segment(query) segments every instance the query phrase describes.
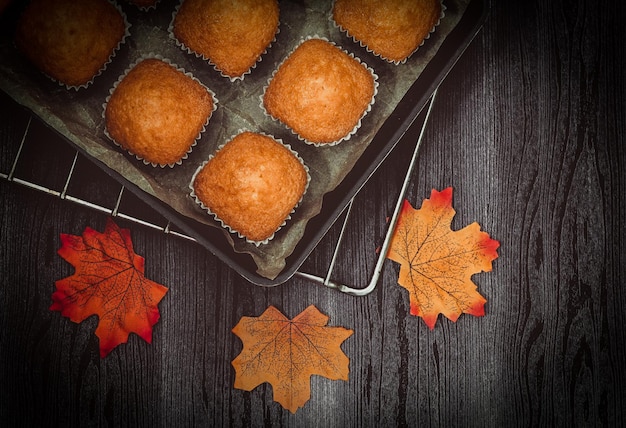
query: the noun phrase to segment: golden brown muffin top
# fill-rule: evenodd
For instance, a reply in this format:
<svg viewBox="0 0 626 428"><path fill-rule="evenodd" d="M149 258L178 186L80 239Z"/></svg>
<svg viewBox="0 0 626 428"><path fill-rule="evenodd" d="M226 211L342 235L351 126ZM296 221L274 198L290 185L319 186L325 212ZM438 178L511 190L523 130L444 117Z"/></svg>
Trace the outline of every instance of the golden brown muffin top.
<svg viewBox="0 0 626 428"><path fill-rule="evenodd" d="M194 192L203 204L229 227L252 241L262 241L272 236L280 227L296 206L304 193L308 182L308 175L306 169L296 155L281 143L266 135L246 131L236 136L220 149L217 153L197 174L193 183Z"/></svg>
<svg viewBox="0 0 626 428"><path fill-rule="evenodd" d="M125 149L151 163L162 165L173 164L182 159L192 146L208 120L214 108L212 94L197 81L160 59L150 58L142 61L132 68L116 87L108 100L105 111L106 128L111 138Z"/></svg>
<svg viewBox="0 0 626 428"><path fill-rule="evenodd" d="M441 15L441 0L336 0L333 7L333 20L353 37L364 44L375 53L388 60L399 62L407 58L411 53L415 51L437 23Z"/></svg>
<svg viewBox="0 0 626 428"><path fill-rule="evenodd" d="M17 47L44 73L68 86L78 86L85 85L104 68L126 33L126 23L120 11L107 0L34 0L27 6L18 23L15 38Z"/></svg>
<svg viewBox="0 0 626 428"><path fill-rule="evenodd" d="M279 8L277 0L240 0L235 2L223 0L185 0L180 7L173 21L173 32L176 38L188 48L208 59L224 74L231 77L240 77L253 66L275 37L279 22Z"/></svg>
<svg viewBox="0 0 626 428"><path fill-rule="evenodd" d="M375 90L375 83L373 75L364 65L329 42L319 39L311 39L300 44L288 58L282 63L266 89L263 101L265 107L270 115L286 124L305 140L315 143L332 143L342 139L354 129L372 101Z"/></svg>

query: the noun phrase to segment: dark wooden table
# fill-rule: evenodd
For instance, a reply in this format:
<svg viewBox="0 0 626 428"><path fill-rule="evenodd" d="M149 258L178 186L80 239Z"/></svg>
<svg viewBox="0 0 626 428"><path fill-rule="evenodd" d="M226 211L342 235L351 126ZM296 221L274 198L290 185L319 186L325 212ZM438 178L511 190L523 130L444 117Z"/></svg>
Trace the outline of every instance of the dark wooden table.
<svg viewBox="0 0 626 428"><path fill-rule="evenodd" d="M61 233L80 234L88 226L102 231L108 215L21 186L14 178L45 180L49 187L63 188L64 154L73 150L33 119L29 133L35 154L25 154L8 179L29 116L3 95L0 159L0 200L0 426L320 426L626 426L626 227L626 148L624 3L616 0L598 3L589 0L494 2L485 26L440 88L407 196L416 206L435 189L454 186L455 230L476 220L501 246L493 271L473 276L479 291L488 300L484 318L463 315L455 324L441 317L431 332L420 318L410 316L407 292L397 285L398 266L387 260L376 290L366 297L352 297L296 277L273 289L251 285L196 243L116 218L120 226L130 228L136 252L146 258L146 276L170 288L159 306L161 316L151 346L135 336L102 360L99 355L95 316L78 325L49 310L55 281L72 274L73 268L57 255ZM311 304L330 317L330 324L355 330L341 347L350 359L349 381L332 381L315 375L311 380L311 400L293 415L272 400L272 388L266 383L249 393L233 388L234 372L231 363L243 346L231 330L243 316L258 316L271 304L292 318ZM392 211L416 131L410 132L356 199L334 278L353 285L367 284L385 228L385 219ZM67 192L107 200L116 184L79 158L77 167L91 172L92 182L81 183ZM325 274L340 228L334 226L303 266L301 271ZM131 199L126 209L150 218L150 209Z"/></svg>

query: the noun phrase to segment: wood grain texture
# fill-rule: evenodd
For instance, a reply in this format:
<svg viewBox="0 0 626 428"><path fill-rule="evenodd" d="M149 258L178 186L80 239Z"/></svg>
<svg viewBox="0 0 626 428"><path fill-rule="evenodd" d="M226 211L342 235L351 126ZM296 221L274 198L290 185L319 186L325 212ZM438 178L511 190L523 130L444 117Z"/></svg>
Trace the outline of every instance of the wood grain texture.
<svg viewBox="0 0 626 428"><path fill-rule="evenodd" d="M626 145L625 5L615 0L599 3L588 0L495 2L484 28L441 86L407 197L416 206L431 190L454 186L455 230L476 220L501 246L492 272L474 276L479 292L487 298L486 317L461 316L456 324L441 318L431 332L421 319L409 315L407 292L396 284L399 267L388 260L376 290L366 297L350 297L296 277L273 289L251 285L198 245L120 220L117 224L130 228L136 252L146 258L146 277L168 286L151 346L135 336L104 359L99 359L94 317L78 325L49 310L55 280L71 275L71 267L57 255L60 233L80 234L87 225L102 231L107 216L0 179L0 425L5 426L313 426L626 426L626 227ZM350 359L350 379L345 382L312 377L310 401L294 415L272 401L272 387L265 384L250 392L235 390L232 362L243 346L231 330L242 316L258 316L271 304L291 319L312 303L330 317L329 325L341 325L355 332L341 347ZM413 128L355 201L346 239L334 277L353 286L367 284L417 133ZM27 119L12 106L10 116L3 112L0 130L0 172L9 171ZM334 226L304 265L302 271L324 274L340 229ZM34 168L61 169L50 154L43 161L20 166L19 173L26 176ZM91 193L105 186L84 183Z"/></svg>

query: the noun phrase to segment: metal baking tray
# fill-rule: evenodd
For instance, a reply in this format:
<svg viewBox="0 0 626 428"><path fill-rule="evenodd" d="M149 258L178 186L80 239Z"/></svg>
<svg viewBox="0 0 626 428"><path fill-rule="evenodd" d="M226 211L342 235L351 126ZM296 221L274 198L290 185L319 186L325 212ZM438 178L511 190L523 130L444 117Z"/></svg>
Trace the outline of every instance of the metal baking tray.
<svg viewBox="0 0 626 428"><path fill-rule="evenodd" d="M403 68L418 67L419 71L398 97L390 113L379 113L379 125L364 131L361 142L364 148L355 157L351 166L332 189L317 197L313 204L322 204L318 213L298 223L296 211L294 223L303 229L295 234L288 254L281 256L282 264L277 271L272 258L272 273L268 275L259 265L259 258L263 262L265 247L253 248L254 258L245 248L247 244L242 244L209 219L194 217L181 213L180 207L146 190L146 185L123 168L112 167L99 156L100 144L107 148L108 141L102 142L101 124L94 120L94 113L89 110L95 96L102 97L123 68L109 67L102 76L95 79L93 89L69 91L46 78L20 59L11 43L12 25L6 21L15 18L9 11L1 17L2 30L0 42L0 55L5 57L0 65L0 87L19 103L27 107L89 159L249 281L261 286L276 286L291 278L362 187L381 164L422 111L432 94L443 80L480 29L488 13L487 0L444 0L445 10L444 23L454 22L443 35L436 30L430 39L405 64L391 65L377 58L328 24L310 28L305 25L297 31L281 23L281 31L258 68L271 71L272 63L280 60L290 45L286 42L311 31L320 32L323 38L329 32L331 40L356 56L377 72L382 69L380 85L389 84L389 76L402 75ZM329 7L330 2L281 2L281 9L287 9L294 16ZM139 23L139 31L152 31L153 21L142 27L142 12L124 8L130 22ZM193 72L206 65L197 63L181 54L178 58L184 68ZM118 57L126 57L127 62L133 61L133 49L138 50L133 41L127 42ZM216 71L212 70L199 70L216 86L227 85L224 77L218 76L213 81L209 74ZM249 77L260 71L255 70L237 85L241 88L245 84L258 86L263 81ZM289 221L277 234L279 243L282 236L289 236L291 225ZM148 168L139 170L141 174L172 174ZM167 23L168 17L160 18L152 12L160 24ZM58 106L66 104L75 106L67 112ZM228 87L227 100L238 91ZM171 1L161 0L160 7L166 7ZM276 125L272 133L280 133L280 125ZM289 137L289 132L278 136L284 139ZM160 35L156 42L165 43ZM393 71L386 75L385 68ZM311 149L303 146L303 152ZM269 251L274 243L270 240ZM75 128L79 130L77 138Z"/></svg>

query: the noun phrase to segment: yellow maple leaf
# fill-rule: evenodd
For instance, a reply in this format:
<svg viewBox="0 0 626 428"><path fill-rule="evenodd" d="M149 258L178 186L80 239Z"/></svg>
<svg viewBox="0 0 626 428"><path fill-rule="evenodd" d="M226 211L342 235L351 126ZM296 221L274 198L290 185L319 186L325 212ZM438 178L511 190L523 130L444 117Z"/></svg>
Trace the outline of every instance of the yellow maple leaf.
<svg viewBox="0 0 626 428"><path fill-rule="evenodd" d="M333 380L348 380L349 360L340 349L342 342L352 335L353 331L342 327L327 327L328 317L321 312L312 304L291 321L272 305L258 317L242 317L238 324L231 331L243 341L243 350L232 362L235 372L234 388L250 391L265 382L269 382L273 389L274 400L293 413L310 399L310 378L312 374L320 375Z"/></svg>
<svg viewBox="0 0 626 428"><path fill-rule="evenodd" d="M483 316L486 299L476 291L476 286L471 279L473 274L492 269L492 261L496 259L499 242L490 238L488 234L481 231L478 223L473 223L457 231L451 230L451 223L456 211L452 207L452 187L439 192L433 189L430 199L425 199L420 209L414 209L409 202L405 201L394 232L387 257L401 264L398 283L409 292L411 314L422 317L430 329L434 328L439 313L453 321L457 320L461 313Z"/></svg>

